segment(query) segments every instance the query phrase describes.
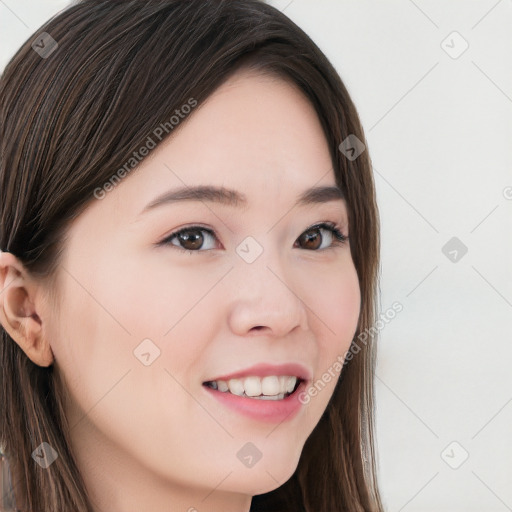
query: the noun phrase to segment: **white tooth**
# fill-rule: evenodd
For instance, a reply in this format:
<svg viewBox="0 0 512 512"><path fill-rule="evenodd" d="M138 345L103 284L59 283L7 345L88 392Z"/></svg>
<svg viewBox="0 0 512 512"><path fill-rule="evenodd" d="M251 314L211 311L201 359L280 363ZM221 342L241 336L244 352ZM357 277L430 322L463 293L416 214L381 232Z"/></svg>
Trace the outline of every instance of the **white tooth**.
<svg viewBox="0 0 512 512"><path fill-rule="evenodd" d="M226 381L220 380L218 382L217 380L218 390L222 392L227 392L229 388L229 387Z"/></svg>
<svg viewBox="0 0 512 512"><path fill-rule="evenodd" d="M262 395L258 397L253 398L253 399L266 400L280 400L284 399L284 393L281 393L281 394L269 396Z"/></svg>
<svg viewBox="0 0 512 512"><path fill-rule="evenodd" d="M260 395L262 391L262 386L260 378L255 376L246 377L243 382L243 386L245 390L245 394L248 396L255 397Z"/></svg>
<svg viewBox="0 0 512 512"><path fill-rule="evenodd" d="M279 400L284 398L284 395L292 392L296 385L297 381L297 377L291 376L266 376L262 378L257 376L251 376L243 378L234 378L227 381L218 380L214 384L220 392L225 392L229 391L238 396L246 396L251 398Z"/></svg>
<svg viewBox="0 0 512 512"><path fill-rule="evenodd" d="M286 392L291 393L293 390L295 386L297 381L297 377L288 377Z"/></svg>
<svg viewBox="0 0 512 512"><path fill-rule="evenodd" d="M280 393L280 387L279 378L276 376L265 376L261 381L261 392L265 395L276 395Z"/></svg>
<svg viewBox="0 0 512 512"><path fill-rule="evenodd" d="M236 395L241 396L244 394L244 387L243 383L241 379L230 379L228 382L229 389L231 393Z"/></svg>

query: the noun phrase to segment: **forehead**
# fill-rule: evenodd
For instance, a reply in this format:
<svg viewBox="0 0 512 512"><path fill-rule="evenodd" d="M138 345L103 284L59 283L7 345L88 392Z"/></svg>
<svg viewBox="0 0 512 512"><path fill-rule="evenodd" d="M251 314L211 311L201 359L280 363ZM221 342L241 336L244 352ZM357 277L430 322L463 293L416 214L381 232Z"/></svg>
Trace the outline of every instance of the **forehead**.
<svg viewBox="0 0 512 512"><path fill-rule="evenodd" d="M277 193L282 194L295 187L297 191L311 187L317 182L322 185L335 183L330 152L318 117L312 105L299 89L281 78L265 76L245 70L236 74L223 84L202 104L195 108L172 135L155 149L150 156L138 166L133 176L133 186L141 194L147 189L152 189L147 193L153 193L156 183L164 182L169 186L186 186L210 184L220 186L224 185L241 190L250 198L257 192Z"/></svg>

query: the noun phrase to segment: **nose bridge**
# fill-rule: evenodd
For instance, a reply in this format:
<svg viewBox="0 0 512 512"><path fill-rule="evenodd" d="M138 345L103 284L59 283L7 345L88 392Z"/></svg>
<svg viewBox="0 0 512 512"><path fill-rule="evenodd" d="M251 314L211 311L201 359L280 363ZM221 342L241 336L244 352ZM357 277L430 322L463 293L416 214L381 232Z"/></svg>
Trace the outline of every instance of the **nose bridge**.
<svg viewBox="0 0 512 512"><path fill-rule="evenodd" d="M283 335L297 326L307 329L307 319L305 306L296 290L296 284L293 280L293 273L286 268L287 262L282 256L278 247L270 247L270 237L265 237L265 246L252 237L247 237L236 249L235 269L237 290L230 317L233 323L233 329L244 331L256 327L268 327L277 334Z"/></svg>

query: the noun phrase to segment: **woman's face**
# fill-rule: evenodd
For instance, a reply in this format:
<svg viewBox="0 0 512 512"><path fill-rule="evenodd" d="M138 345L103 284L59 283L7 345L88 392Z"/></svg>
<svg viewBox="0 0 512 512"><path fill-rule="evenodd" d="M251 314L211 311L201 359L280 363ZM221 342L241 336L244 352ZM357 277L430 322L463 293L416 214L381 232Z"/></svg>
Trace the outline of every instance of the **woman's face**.
<svg viewBox="0 0 512 512"><path fill-rule="evenodd" d="M312 187L336 187L328 146L314 109L300 93L286 82L240 71L191 114L186 121L101 200L97 199L72 223L59 273L60 312L46 327L55 359L55 367L70 395L65 409L69 418L73 449L81 471L98 508L124 510L218 510L239 512L252 495L268 492L282 485L294 473L305 442L320 419L332 395L339 373L322 383L322 390L304 404L297 398L305 383L287 399L273 400L244 397L223 391L222 378L244 374L227 385L235 392L275 394L292 387L297 376L316 383L348 349L356 330L360 309L360 291L348 241L341 242L326 228L311 228L324 221L336 225L343 235L349 235L347 211L343 198L298 204L296 200ZM198 200L170 200L148 207L163 195L181 190L184 197L197 186L224 187L245 198L245 202L231 202L213 194ZM217 390L205 386L207 381L217 381ZM171 233L187 228L181 235L170 238ZM230 499L239 505L226 506Z"/></svg>

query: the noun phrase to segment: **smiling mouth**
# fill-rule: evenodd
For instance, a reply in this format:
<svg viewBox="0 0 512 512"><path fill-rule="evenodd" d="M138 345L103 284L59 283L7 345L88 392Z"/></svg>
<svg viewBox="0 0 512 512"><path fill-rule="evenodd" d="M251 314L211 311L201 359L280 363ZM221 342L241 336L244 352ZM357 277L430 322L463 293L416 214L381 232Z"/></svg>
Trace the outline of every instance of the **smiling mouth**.
<svg viewBox="0 0 512 512"><path fill-rule="evenodd" d="M223 393L232 394L244 398L248 398L260 400L282 400L293 394L304 380L302 378L294 376L267 376L263 377L255 376L250 376L242 378L235 378L227 381L223 380L209 381L204 382L203 385L207 387Z"/></svg>

